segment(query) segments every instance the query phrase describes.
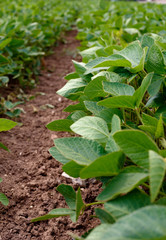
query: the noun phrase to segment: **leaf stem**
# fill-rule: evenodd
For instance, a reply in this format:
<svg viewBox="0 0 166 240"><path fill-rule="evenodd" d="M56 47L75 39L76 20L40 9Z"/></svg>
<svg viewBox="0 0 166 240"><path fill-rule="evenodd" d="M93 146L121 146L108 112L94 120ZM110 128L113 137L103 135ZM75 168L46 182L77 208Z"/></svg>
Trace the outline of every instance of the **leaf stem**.
<svg viewBox="0 0 166 240"><path fill-rule="evenodd" d="M135 108L136 114L140 122L143 124L143 122L139 112L139 109L137 108Z"/></svg>
<svg viewBox="0 0 166 240"><path fill-rule="evenodd" d="M126 121L125 110L126 109L122 108L123 116L124 123L126 123Z"/></svg>
<svg viewBox="0 0 166 240"><path fill-rule="evenodd" d="M106 202L91 202L93 203L86 204L85 207L88 207L94 205L104 204Z"/></svg>

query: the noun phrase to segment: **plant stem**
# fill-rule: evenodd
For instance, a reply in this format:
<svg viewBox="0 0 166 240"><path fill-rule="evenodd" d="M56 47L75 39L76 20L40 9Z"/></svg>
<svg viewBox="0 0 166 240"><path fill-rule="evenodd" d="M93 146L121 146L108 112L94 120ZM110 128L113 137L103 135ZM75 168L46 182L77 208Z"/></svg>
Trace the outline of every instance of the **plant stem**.
<svg viewBox="0 0 166 240"><path fill-rule="evenodd" d="M86 204L85 207L88 207L94 205L104 204L106 202L91 202L93 203Z"/></svg>
<svg viewBox="0 0 166 240"><path fill-rule="evenodd" d="M123 116L124 123L126 123L126 121L125 110L126 109L122 108Z"/></svg>
<svg viewBox="0 0 166 240"><path fill-rule="evenodd" d="M140 115L139 110L138 108L135 108L136 114L140 122L143 124L142 119Z"/></svg>

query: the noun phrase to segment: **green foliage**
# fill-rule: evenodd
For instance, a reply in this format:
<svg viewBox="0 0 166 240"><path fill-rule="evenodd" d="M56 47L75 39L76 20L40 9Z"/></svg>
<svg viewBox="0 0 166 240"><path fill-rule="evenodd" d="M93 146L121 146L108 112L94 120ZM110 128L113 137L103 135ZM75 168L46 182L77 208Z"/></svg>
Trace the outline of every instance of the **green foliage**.
<svg viewBox="0 0 166 240"><path fill-rule="evenodd" d="M57 93L77 102L73 105L68 106L65 111L71 113L66 119L54 121L48 125L48 129L70 131L81 136L56 139L54 141L55 146L49 150L55 159L63 164L62 170L72 177L79 177L84 179L96 178L103 183L102 190L93 203L86 204L82 200L80 189L76 192L70 187L60 185L59 190L74 213L69 213L72 220L76 221L86 208L92 205L104 204L102 208L95 208L96 216L100 219L101 225L90 232L84 239L90 240L113 239L145 239L149 240L166 238L165 224L166 204L166 186L165 182L166 158L166 93L165 77L166 71L166 41L165 26L166 6L131 3L119 2L100 1L99 6L86 12L82 11L77 20L77 25L79 32L77 38L81 40L81 54L84 62L79 63L74 61L75 72L66 76L67 84Z"/></svg>

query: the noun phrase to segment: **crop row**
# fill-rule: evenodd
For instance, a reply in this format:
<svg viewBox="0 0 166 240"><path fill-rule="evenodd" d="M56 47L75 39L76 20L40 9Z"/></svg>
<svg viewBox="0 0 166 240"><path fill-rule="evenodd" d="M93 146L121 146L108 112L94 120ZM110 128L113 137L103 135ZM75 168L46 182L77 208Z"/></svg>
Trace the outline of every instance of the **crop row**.
<svg viewBox="0 0 166 240"><path fill-rule="evenodd" d="M76 102L63 110L69 113L67 118L54 121L48 124L47 128L54 131L65 131L78 134L80 137L61 138L53 140L55 146L50 149L51 156L63 164L62 170L72 177L86 179L95 178L103 183L102 190L94 202L88 204L83 201L80 188L76 192L71 186L62 184L56 188L65 198L68 208L53 209L46 215L33 219L33 222L61 216L69 216L73 222L77 221L80 215L84 213L85 209L92 205L96 206L95 213L100 220L102 224L83 237L75 237L75 239L100 240L149 239L166 239L166 186L165 181L166 159L166 140L165 136L166 114L165 104L166 100L165 82L166 68L166 7L162 5L119 2L113 3L107 0L101 0L99 5L93 2L93 7L88 7L87 1L81 10L74 15L79 33L77 37L81 40L81 53L83 62L73 61L75 72L69 74L65 77L67 81L66 85L58 91L58 94ZM46 11L47 5L43 4L43 13L48 14L52 20L53 12ZM41 44L50 40L51 36L47 35L41 40ZM74 16L67 18L70 27ZM4 52L1 60L9 58ZM37 52L44 51L42 46ZM36 42L36 36L31 38ZM43 14L40 20L45 19ZM34 16L40 18L40 14ZM55 34L53 29L50 33ZM30 12L35 10L34 6ZM13 3L13 13L15 8ZM36 43L36 47L41 45ZM67 12L72 10L68 8Z"/></svg>
<svg viewBox="0 0 166 240"><path fill-rule="evenodd" d="M123 2L117 3L111 3L107 1L101 1L98 9L81 14L77 22L79 32L78 37L82 42L81 53L84 62L73 61L75 72L69 74L65 77L67 81L66 85L58 91L58 94L76 102L63 110L69 113L68 118L53 121L47 125L48 129L55 131L66 131L78 134L78 137L54 139L54 146L50 150L51 155L57 160L63 164L62 170L72 177L85 179L96 178L103 183L102 191L97 197L95 202L88 204L83 201L80 189L75 192L71 186L60 184L57 189L64 197L69 208L59 209L54 209L46 215L32 220L33 222L61 216L69 216L75 222L89 205L95 205L104 206L95 208L95 214L100 220L102 224L85 236L74 238L79 239L95 240L154 239L166 239L166 186L165 181L166 159L166 140L165 136L166 114L166 93L165 89L166 61L166 34L165 30L166 12L166 7L161 5L130 3Z"/></svg>

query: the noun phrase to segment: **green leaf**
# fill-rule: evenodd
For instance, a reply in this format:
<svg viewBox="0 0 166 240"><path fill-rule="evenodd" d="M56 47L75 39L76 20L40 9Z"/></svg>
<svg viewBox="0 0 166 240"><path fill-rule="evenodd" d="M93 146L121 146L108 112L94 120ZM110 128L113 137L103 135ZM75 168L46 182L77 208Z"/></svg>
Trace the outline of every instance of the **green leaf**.
<svg viewBox="0 0 166 240"><path fill-rule="evenodd" d="M148 56L147 59L147 71L149 72L153 72L159 74L163 74L165 73L165 69L164 60L162 53L160 49L157 45L153 44L149 50Z"/></svg>
<svg viewBox="0 0 166 240"><path fill-rule="evenodd" d="M135 107L139 107L140 104L143 98L145 93L147 90L152 78L153 74L154 73L150 73L144 78L141 85L135 92L132 90L134 94L132 95L134 96L125 95L121 96L117 96L110 98L108 98L104 100L98 102L98 105L103 106L110 108L129 108L134 109ZM126 92L127 94L127 90L129 93L128 85ZM130 89L130 93L131 95L131 91ZM123 91L119 92L122 93L122 92ZM120 82L119 84L121 84Z"/></svg>
<svg viewBox="0 0 166 240"><path fill-rule="evenodd" d="M80 188L79 186L77 193L76 194L76 221L77 221L82 209L84 206L85 205L82 198Z"/></svg>
<svg viewBox="0 0 166 240"><path fill-rule="evenodd" d="M113 200L109 201L104 204L104 207L116 220L122 217L131 213L140 208L150 205L150 197L147 195L142 193L138 190L133 190L133 191L127 194L128 195L121 196Z"/></svg>
<svg viewBox="0 0 166 240"><path fill-rule="evenodd" d="M98 105L101 106L107 107L110 108L127 108L134 109L135 107L135 98L134 100L133 96L116 96L114 97L108 98L98 102Z"/></svg>
<svg viewBox="0 0 166 240"><path fill-rule="evenodd" d="M56 120L50 123L46 126L49 130L54 131L61 131L72 132L70 128L70 127L73 123L73 121L68 119L59 119L61 120Z"/></svg>
<svg viewBox="0 0 166 240"><path fill-rule="evenodd" d="M96 115L96 116L101 118L105 120L107 124L108 124L110 125L114 115L116 115L119 120L123 118L122 113L119 109L114 108L110 109L112 108L106 108L104 109L97 114Z"/></svg>
<svg viewBox="0 0 166 240"><path fill-rule="evenodd" d="M102 240L100 239L109 240L130 240L128 239L135 240L162 240L166 239L166 217L165 219L166 211L166 207L162 206L146 206L146 207L139 209L131 214L128 214L130 215L124 217L112 225L108 224L102 224L93 230L90 234L86 239L89 240Z"/></svg>
<svg viewBox="0 0 166 240"><path fill-rule="evenodd" d="M64 197L66 202L70 209L75 210L76 208L76 193L72 187L68 185L62 184L60 185L56 188L58 192L60 192Z"/></svg>
<svg viewBox="0 0 166 240"><path fill-rule="evenodd" d="M144 96L144 95L148 88L151 82L152 76L153 78L153 73L149 73L143 80L140 87L136 90L133 96L133 97L135 100L135 104L138 108L140 104Z"/></svg>
<svg viewBox="0 0 166 240"><path fill-rule="evenodd" d="M97 102L91 101L84 101L84 103L87 109L95 115L98 115L101 111L105 109L104 107L100 106L97 105Z"/></svg>
<svg viewBox="0 0 166 240"><path fill-rule="evenodd" d="M85 63L81 62L78 62L74 60L72 60L73 63L77 74L78 73L79 75L83 75L84 74L86 70Z"/></svg>
<svg viewBox="0 0 166 240"><path fill-rule="evenodd" d="M0 132L3 131L7 131L11 129L17 125L17 123L13 121L7 119L1 118L0 119Z"/></svg>
<svg viewBox="0 0 166 240"><path fill-rule="evenodd" d="M62 168L64 172L73 177L76 178L80 177L80 171L86 166L82 166L73 161L71 161L69 162L64 165L63 166Z"/></svg>
<svg viewBox="0 0 166 240"><path fill-rule="evenodd" d="M159 150L156 144L152 140L151 138L147 136L144 132L136 130L124 130L122 131L116 132L113 136L115 141L119 146L124 153L136 164L145 168L148 168L149 166L149 162L148 151L151 150L158 152Z"/></svg>
<svg viewBox="0 0 166 240"><path fill-rule="evenodd" d="M0 65L8 64L9 62L9 60L2 55L0 53Z"/></svg>
<svg viewBox="0 0 166 240"><path fill-rule="evenodd" d="M164 137L164 128L163 123L162 116L161 114L157 124L155 135L156 138Z"/></svg>
<svg viewBox="0 0 166 240"><path fill-rule="evenodd" d="M6 38L8 39L4 39L0 41L0 50L2 50L4 48L11 42L12 38Z"/></svg>
<svg viewBox="0 0 166 240"><path fill-rule="evenodd" d="M148 92L150 96L154 96L159 92L162 82L164 82L164 76L156 74L154 74L152 79L151 82L151 83L148 88Z"/></svg>
<svg viewBox="0 0 166 240"><path fill-rule="evenodd" d="M162 157L160 155L153 151L149 151L149 161L150 171L149 169L150 175L150 186L151 202L154 202L156 198L159 193L162 183L164 179L166 166L164 161Z"/></svg>
<svg viewBox="0 0 166 240"><path fill-rule="evenodd" d="M142 121L144 125L147 125L157 127L158 121L157 119L147 114L143 113L142 116Z"/></svg>
<svg viewBox="0 0 166 240"><path fill-rule="evenodd" d="M123 153L119 151L120 152L114 152L100 157L93 162L88 166L83 169L80 174L80 177L84 179L89 178L107 176L113 176L118 174L123 166L124 162L124 157Z"/></svg>
<svg viewBox="0 0 166 240"><path fill-rule="evenodd" d="M103 85L103 87L105 92L109 93L114 96L128 95L132 96L134 94L135 90L132 86L125 84L117 82L105 82L104 80Z"/></svg>
<svg viewBox="0 0 166 240"><path fill-rule="evenodd" d="M102 83L103 81L103 77L101 76L102 77L98 77L93 80L85 87L84 92L85 95L88 96L89 99L92 99L96 97L105 97L107 94L104 92ZM104 79L105 81L105 78Z"/></svg>
<svg viewBox="0 0 166 240"><path fill-rule="evenodd" d="M71 94L76 93L84 89L84 87L88 84L85 81L80 78L76 79L73 79L66 83L66 85L64 87L57 91L57 95L58 94L67 98L70 97Z"/></svg>
<svg viewBox="0 0 166 240"><path fill-rule="evenodd" d="M98 195L97 200L100 201L107 201L113 199L119 195L121 194L125 194L131 191L142 183L146 181L148 176L149 175L142 170L142 169L135 167L129 167L127 168L126 168L118 175L112 179L110 183L108 183L105 189Z"/></svg>
<svg viewBox="0 0 166 240"><path fill-rule="evenodd" d="M159 107L155 114L155 117L159 119L161 114L162 114L163 121L166 123L166 106L163 106Z"/></svg>
<svg viewBox="0 0 166 240"><path fill-rule="evenodd" d="M101 145L94 141L82 138L76 137L73 137L69 138L63 138L55 139L54 141L55 147L53 148L54 152L54 153L53 157L59 161L61 161L63 158L68 160L68 162L72 160L81 165L88 165L96 159L105 153L104 149ZM52 153L51 150L50 153Z"/></svg>
<svg viewBox="0 0 166 240"><path fill-rule="evenodd" d="M48 214L47 214L40 217L35 218L30 221L33 222L34 222L46 220L59 217L64 216L69 216L73 214L74 212L73 210L66 208L58 208L56 209L51 210Z"/></svg>
<svg viewBox="0 0 166 240"><path fill-rule="evenodd" d="M71 80L72 79L79 78L79 75L75 72L73 72L68 74L65 76L66 81L67 80Z"/></svg>
<svg viewBox="0 0 166 240"><path fill-rule="evenodd" d="M87 62L91 59L95 57L96 57L96 51L100 49L101 49L101 47L95 46L93 47L92 47L80 52L81 55L83 59L83 62Z"/></svg>
<svg viewBox="0 0 166 240"><path fill-rule="evenodd" d="M73 124L71 126L71 130L80 135L89 139L94 139L98 140L99 139L103 139L108 138L109 132L106 122L102 119L98 117L87 116L80 119Z"/></svg>
<svg viewBox="0 0 166 240"><path fill-rule="evenodd" d="M9 201L5 194L1 193L0 194L0 202L5 206L7 206L9 203Z"/></svg>
<svg viewBox="0 0 166 240"><path fill-rule="evenodd" d="M134 42L129 44L127 47L120 51L118 51L114 54L108 57L101 57L94 60L90 62L85 66L88 68L105 67L114 66L129 67L131 72L134 73L138 72L142 70L143 70L145 57L145 51L141 48L139 40Z"/></svg>
<svg viewBox="0 0 166 240"><path fill-rule="evenodd" d="M95 212L98 218L100 219L101 223L107 223L111 224L115 222L115 220L111 215L111 214L104 209L99 208L95 208Z"/></svg>
<svg viewBox="0 0 166 240"><path fill-rule="evenodd" d="M64 154L55 147L51 147L49 150L49 152L52 156L54 158L61 163L64 164L68 163L70 160L64 156Z"/></svg>
<svg viewBox="0 0 166 240"><path fill-rule="evenodd" d="M0 148L5 149L3 150L9 151L9 150L4 144L0 142Z"/></svg>
<svg viewBox="0 0 166 240"><path fill-rule="evenodd" d="M84 111L80 110L76 111L72 114L72 116L71 117L73 121L74 122L78 120L83 117L87 116L87 115ZM71 130L71 129L70 128L70 130Z"/></svg>
<svg viewBox="0 0 166 240"><path fill-rule="evenodd" d="M119 147L116 143L113 137L113 134L117 131L121 130L121 123L120 118L116 115L114 115L112 119L111 126L111 132L109 136L108 140L106 144L106 151L111 152L119 151Z"/></svg>

